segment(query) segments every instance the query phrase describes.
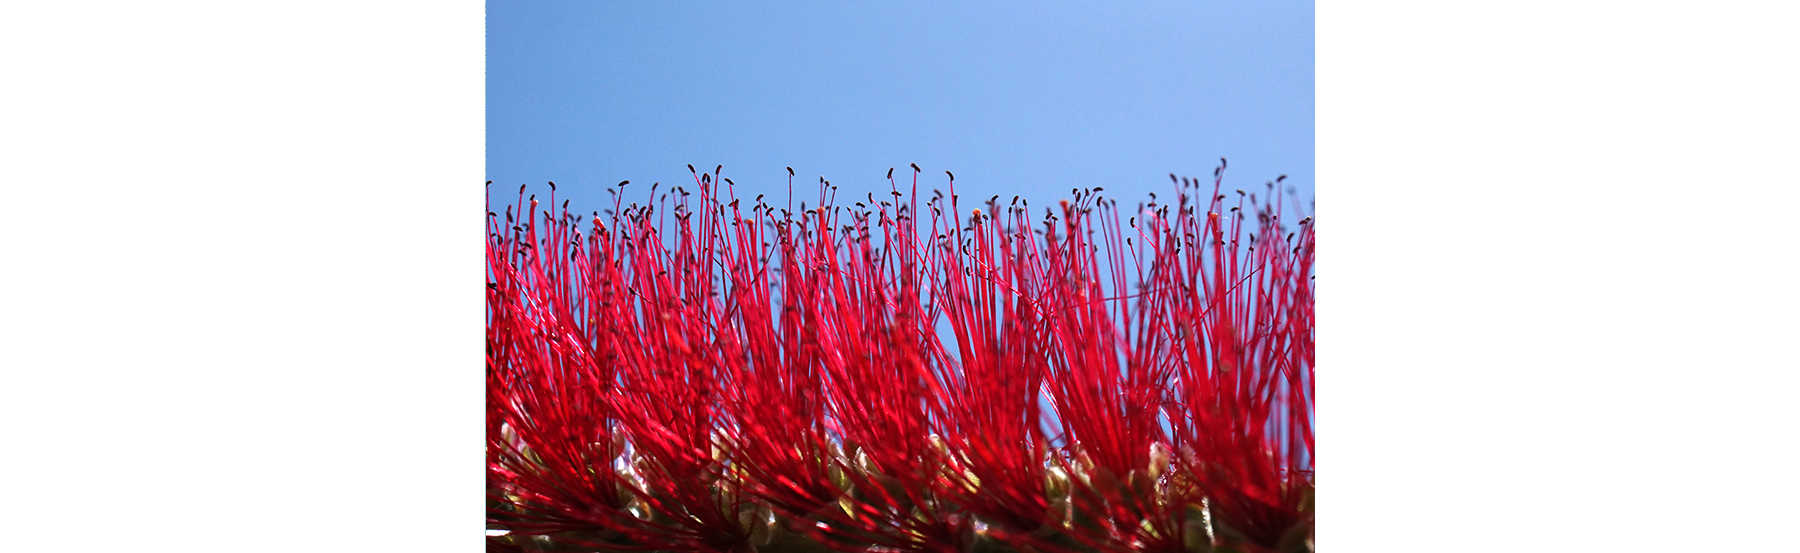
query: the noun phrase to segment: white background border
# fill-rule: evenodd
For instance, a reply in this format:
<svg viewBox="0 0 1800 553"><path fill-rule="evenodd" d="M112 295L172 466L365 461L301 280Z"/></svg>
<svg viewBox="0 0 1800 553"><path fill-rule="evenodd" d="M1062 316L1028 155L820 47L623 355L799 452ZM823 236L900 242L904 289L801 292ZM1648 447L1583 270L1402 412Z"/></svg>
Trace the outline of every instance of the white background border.
<svg viewBox="0 0 1800 553"><path fill-rule="evenodd" d="M483 519L483 5L478 2L383 3L358 1L271 4L227 2L8 3L0 11L4 100L0 100L0 169L5 175L5 299L0 407L7 422L3 466L11 482L4 504L8 551L110 551L163 548L191 551L480 551Z"/></svg>
<svg viewBox="0 0 1800 553"><path fill-rule="evenodd" d="M1797 198L1796 19L1777 2L1326 2L1317 5L1317 154L1319 202L1319 542L1326 551L1729 551L1791 548L1796 483L1789 455L1795 433L1795 252L1789 214Z"/></svg>

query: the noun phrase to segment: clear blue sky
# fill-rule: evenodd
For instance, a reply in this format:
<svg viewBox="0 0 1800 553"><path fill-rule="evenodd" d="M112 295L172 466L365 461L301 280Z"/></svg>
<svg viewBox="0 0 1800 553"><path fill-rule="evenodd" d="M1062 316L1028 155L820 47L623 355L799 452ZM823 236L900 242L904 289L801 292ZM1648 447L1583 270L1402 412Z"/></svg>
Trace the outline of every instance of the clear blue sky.
<svg viewBox="0 0 1800 553"><path fill-rule="evenodd" d="M487 173L498 203L511 202L518 185L528 183L541 195L552 180L578 213L601 209L605 186L630 179L633 199L656 180L668 185L692 182L686 164L709 169L722 163L743 197L785 197L788 165L797 170L796 195L805 200L823 174L848 197L885 189L888 167L903 178L910 162L922 166L921 189L945 184L944 170L954 171L963 198L1023 195L1037 205L1051 205L1074 187L1102 186L1125 206L1168 187L1168 173L1208 177L1221 156L1230 160L1225 187L1261 192L1263 183L1285 173L1302 198L1311 200L1314 169L1314 30L1312 2L1193 2L1089 6L1066 3L910 3L904 7L809 2L753 7L716 3L530 2L494 1L487 6Z"/></svg>

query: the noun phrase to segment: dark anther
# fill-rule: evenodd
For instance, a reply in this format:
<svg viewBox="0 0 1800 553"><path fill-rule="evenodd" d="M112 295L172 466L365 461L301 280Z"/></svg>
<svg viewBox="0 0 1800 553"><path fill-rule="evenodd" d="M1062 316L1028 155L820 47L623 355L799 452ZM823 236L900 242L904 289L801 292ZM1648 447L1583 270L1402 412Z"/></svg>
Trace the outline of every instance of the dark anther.
<svg viewBox="0 0 1800 553"><path fill-rule="evenodd" d="M892 178L892 174L894 170L891 166L887 173L887 178Z"/></svg>
<svg viewBox="0 0 1800 553"><path fill-rule="evenodd" d="M920 172L921 172L921 169L915 164L917 163L913 163L909 165L914 169L915 173Z"/></svg>
<svg viewBox="0 0 1800 553"><path fill-rule="evenodd" d="M697 172L694 167L690 164L686 165L690 170L691 173L697 173Z"/></svg>

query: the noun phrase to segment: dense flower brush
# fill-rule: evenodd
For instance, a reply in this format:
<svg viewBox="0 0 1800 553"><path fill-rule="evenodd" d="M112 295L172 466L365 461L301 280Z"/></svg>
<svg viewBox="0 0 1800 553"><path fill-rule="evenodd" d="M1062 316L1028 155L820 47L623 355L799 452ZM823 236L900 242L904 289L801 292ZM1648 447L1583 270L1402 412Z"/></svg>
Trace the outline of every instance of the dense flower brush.
<svg viewBox="0 0 1800 553"><path fill-rule="evenodd" d="M1178 551L1299 552L1313 550L1313 228L1309 217L1288 224L1280 195L1220 194L1222 166L1209 185L1171 175L1175 204L1150 202L1127 214L1096 187L1034 214L1024 198L962 211L954 186L920 203L917 168L906 192L891 177L889 193L839 206L835 188L821 178L818 205L781 208L734 197L731 179L695 171L694 189L651 190L647 204L625 203L622 182L606 219L544 209L533 195L488 218L487 501L490 551Z"/></svg>

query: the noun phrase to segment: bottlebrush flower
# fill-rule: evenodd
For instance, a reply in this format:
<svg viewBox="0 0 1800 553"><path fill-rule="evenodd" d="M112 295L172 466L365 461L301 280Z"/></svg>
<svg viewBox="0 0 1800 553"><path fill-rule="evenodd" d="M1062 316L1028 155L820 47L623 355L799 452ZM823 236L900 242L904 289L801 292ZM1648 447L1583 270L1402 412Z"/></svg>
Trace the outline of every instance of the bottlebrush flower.
<svg viewBox="0 0 1800 553"><path fill-rule="evenodd" d="M1178 204L1123 213L1099 189L1081 190L1035 221L1026 199L963 212L954 188L920 203L916 164L911 189L839 207L822 177L818 205L790 212L761 202L745 207L718 174L695 173L695 195L679 186L643 205L616 200L606 221L541 210L533 197L489 218L488 488L491 549L727 551L1310 551L1312 472L1312 226L1303 219L1286 238L1280 203L1225 205L1217 174L1204 203L1200 181L1176 180ZM1245 209L1256 210L1257 226L1248 235Z"/></svg>

